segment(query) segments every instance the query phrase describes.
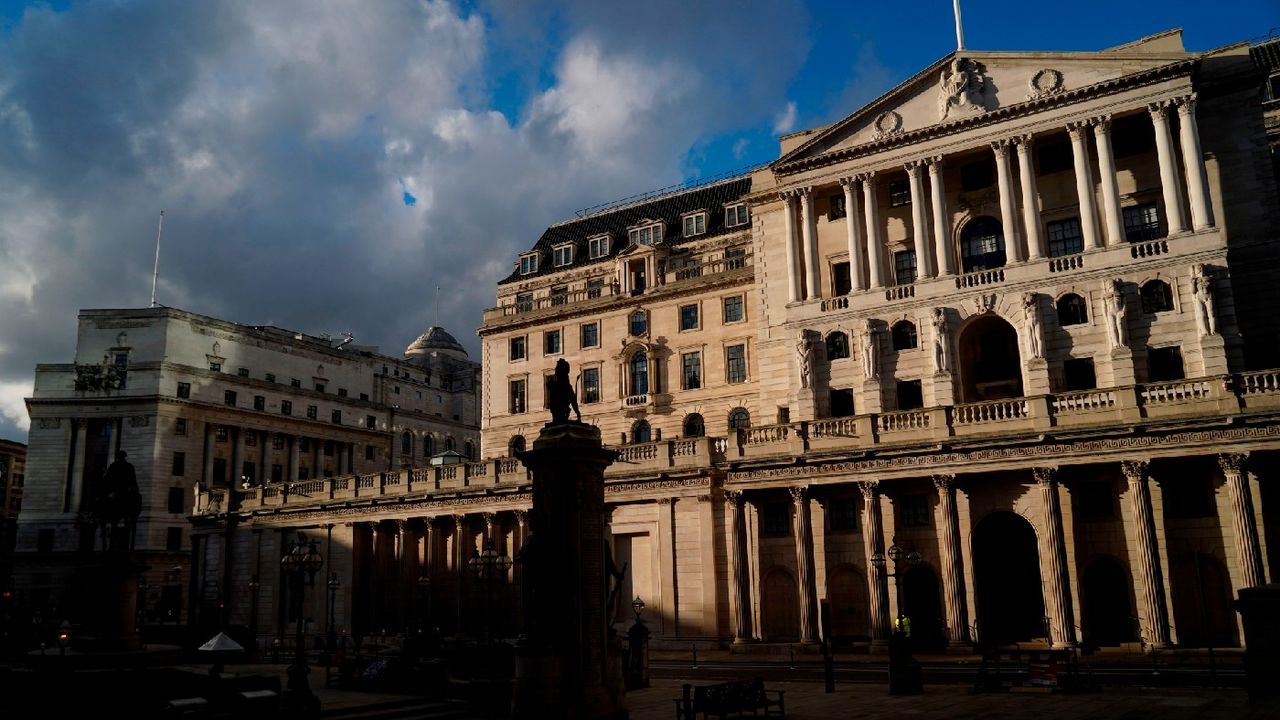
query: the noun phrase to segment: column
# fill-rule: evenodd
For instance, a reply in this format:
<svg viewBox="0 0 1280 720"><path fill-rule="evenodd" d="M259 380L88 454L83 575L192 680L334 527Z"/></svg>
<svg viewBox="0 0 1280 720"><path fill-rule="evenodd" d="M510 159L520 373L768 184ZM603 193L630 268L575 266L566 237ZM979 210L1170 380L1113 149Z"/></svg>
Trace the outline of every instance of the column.
<svg viewBox="0 0 1280 720"><path fill-rule="evenodd" d="M732 611L734 615L734 644L750 642L753 638L751 616L749 565L747 555L747 536L743 492L725 490L725 496L731 508L731 555Z"/></svg>
<svg viewBox="0 0 1280 720"><path fill-rule="evenodd" d="M1042 565L1047 571L1044 580L1044 596L1046 612L1049 617L1049 633L1052 646L1057 648L1075 646L1074 617L1070 593L1070 582L1067 572L1067 560L1063 529L1063 522L1057 479L1058 468L1038 467L1032 470L1039 487L1044 514L1043 520L1045 529L1041 544Z"/></svg>
<svg viewBox="0 0 1280 720"><path fill-rule="evenodd" d="M912 230L917 263L917 280L933 277L933 257L929 240L929 226L922 179L923 161L913 161L905 165L908 175L912 206Z"/></svg>
<svg viewBox="0 0 1280 720"><path fill-rule="evenodd" d="M72 418L73 434L72 455L70 459L71 475L70 498L67 510L72 513L79 512L83 503L84 493L84 470L87 445L87 431L88 421L80 418ZM212 441L211 434L211 425L206 424L206 468L204 483L208 487L208 478L212 475L209 449Z"/></svg>
<svg viewBox="0 0 1280 720"><path fill-rule="evenodd" d="M813 195L810 188L805 188L801 191L801 208L803 228L804 250L804 260L806 276L806 299L810 300L820 298L822 293L820 286L816 221L813 205Z"/></svg>
<svg viewBox="0 0 1280 720"><path fill-rule="evenodd" d="M381 580L383 573L380 560L380 554L381 546L379 536L379 524L375 521L367 523L369 530L369 539L368 558L371 571L369 576L374 580L368 585L369 601L368 610L364 614L369 623L368 632L375 633L379 631L382 620L382 596L385 585Z"/></svg>
<svg viewBox="0 0 1280 720"><path fill-rule="evenodd" d="M1151 116L1155 132L1155 137L1168 236L1186 232L1186 225L1181 202L1181 195L1176 160L1173 153L1173 143L1168 114L1169 101L1163 101L1149 104L1148 109Z"/></svg>
<svg viewBox="0 0 1280 720"><path fill-rule="evenodd" d="M265 484L270 476L270 464L271 434L266 431L256 432L258 436L259 450L258 470L256 479L256 484L260 486Z"/></svg>
<svg viewBox="0 0 1280 720"><path fill-rule="evenodd" d="M883 260L884 246L881 232L876 192L875 172L861 173L856 177L863 185L865 208L866 240L868 247L868 274L871 288L879 289L885 287L883 278L884 264Z"/></svg>
<svg viewBox="0 0 1280 720"><path fill-rule="evenodd" d="M890 632L887 579L883 568L872 562L872 556L884 554L884 538L880 502L879 483L875 481L857 483L864 500L864 519L867 575L869 584L868 594L872 639L873 645L883 647L888 643Z"/></svg>
<svg viewBox="0 0 1280 720"><path fill-rule="evenodd" d="M435 518L430 516L422 518L423 528L423 540L422 563L421 574L430 578L435 570L434 555L433 551L435 540Z"/></svg>
<svg viewBox="0 0 1280 720"><path fill-rule="evenodd" d="M795 513L796 562L798 582L800 617L800 642L805 643L813 643L818 641L818 624L812 530L809 503L809 489L805 487L793 487L789 489L793 500Z"/></svg>
<svg viewBox="0 0 1280 720"><path fill-rule="evenodd" d="M1015 208L1014 190L1010 165L1009 150L1013 141L1006 139L990 143L995 155L1002 226L1008 260L1015 263L1025 262L1026 257L1018 228L1018 220Z"/></svg>
<svg viewBox="0 0 1280 720"><path fill-rule="evenodd" d="M856 180L850 177L840 179L844 194L846 214L847 238L851 286L852 291L860 291L866 288L864 277L865 256L862 235L862 228L859 223L860 215L859 201L856 186Z"/></svg>
<svg viewBox="0 0 1280 720"><path fill-rule="evenodd" d="M464 582L467 570L466 565L466 553L463 540L465 525L465 518L461 515L454 515L453 546L453 555L451 563L455 584L455 632L463 633Z"/></svg>
<svg viewBox="0 0 1280 720"><path fill-rule="evenodd" d="M1196 93L1179 99L1178 105L1180 142L1185 173L1193 226L1197 231L1214 226L1211 201L1209 196L1204 162L1199 139L1195 115L1196 101Z"/></svg>
<svg viewBox="0 0 1280 720"><path fill-rule="evenodd" d="M228 469L228 476L229 486L233 488L241 488L243 469L240 430L237 426L229 429L229 438L231 445L231 455L230 466Z"/></svg>
<svg viewBox="0 0 1280 720"><path fill-rule="evenodd" d="M1023 223L1027 241L1028 260L1036 260L1042 258L1045 254L1040 214L1040 205L1031 152L1032 146L1032 136L1028 134L1016 138L1016 147L1019 171L1021 195L1023 211Z"/></svg>
<svg viewBox="0 0 1280 720"><path fill-rule="evenodd" d="M1144 619L1144 633L1151 644L1158 648L1166 647L1170 644L1167 616L1167 599L1165 593L1148 479L1149 460L1122 461L1121 468L1128 482L1138 546L1139 564L1135 577L1138 581L1138 595L1143 599L1146 612Z"/></svg>
<svg viewBox="0 0 1280 720"><path fill-rule="evenodd" d="M1233 531L1243 579L1243 587L1255 587L1265 583L1259 536L1250 489L1247 483L1247 454L1220 454L1217 459L1225 477L1231 504Z"/></svg>
<svg viewBox="0 0 1280 720"><path fill-rule="evenodd" d="M297 481L299 476L299 437L291 435L287 436L288 452L288 466L285 479L292 482Z"/></svg>
<svg viewBox="0 0 1280 720"><path fill-rule="evenodd" d="M211 422L205 422L205 428L204 451L204 465L202 477L206 488L211 487L213 482L213 470L215 455L215 440L216 424Z"/></svg>
<svg viewBox="0 0 1280 720"><path fill-rule="evenodd" d="M1099 247L1097 225L1096 209L1093 186L1085 135L1088 125L1085 121L1067 125L1073 152L1074 168L1080 215L1080 220L1084 250L1089 251Z"/></svg>
<svg viewBox="0 0 1280 720"><path fill-rule="evenodd" d="M335 474L339 476L345 474L347 465L347 455L348 443L338 443L337 451L338 465Z"/></svg>
<svg viewBox="0 0 1280 720"><path fill-rule="evenodd" d="M496 514L492 512L484 512L482 515L485 527L485 545L491 544L496 548L495 528Z"/></svg>
<svg viewBox="0 0 1280 720"><path fill-rule="evenodd" d="M950 217L946 207L945 192L942 174L942 156L934 156L927 160L929 170L933 226L933 236L936 259L936 271L939 276L953 275L955 271L954 266L950 225Z"/></svg>
<svg viewBox="0 0 1280 720"><path fill-rule="evenodd" d="M1106 233L1106 246L1116 246L1125 242L1120 206L1113 150L1111 143L1110 130L1111 117L1108 113L1093 120L1093 130L1099 165L1100 180L1103 198L1103 223Z"/></svg>
<svg viewBox="0 0 1280 720"><path fill-rule="evenodd" d="M672 636L679 636L680 628L680 615L677 586L675 532L675 509L678 498L668 497L658 498L658 534L660 581L660 606L655 610L662 624L659 632Z"/></svg>
<svg viewBox="0 0 1280 720"><path fill-rule="evenodd" d="M786 227L786 242L789 303L800 300L799 279L799 263L797 249L797 239L795 209L795 196L793 192L789 191L781 194L784 204L784 212Z"/></svg>
<svg viewBox="0 0 1280 720"><path fill-rule="evenodd" d="M948 645L953 648L970 644L965 591L963 576L963 566L954 475L934 475L933 481L940 500L939 526L942 530L940 554L947 628Z"/></svg>

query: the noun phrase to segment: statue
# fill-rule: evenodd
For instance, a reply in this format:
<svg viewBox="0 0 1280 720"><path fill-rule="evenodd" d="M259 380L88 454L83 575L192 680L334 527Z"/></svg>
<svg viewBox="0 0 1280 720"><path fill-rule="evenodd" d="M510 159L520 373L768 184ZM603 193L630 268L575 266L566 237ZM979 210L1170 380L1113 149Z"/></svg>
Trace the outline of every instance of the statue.
<svg viewBox="0 0 1280 720"><path fill-rule="evenodd" d="M864 376L866 380L879 379L879 351L877 339L877 330L872 320L868 318L865 322L865 328L862 337L862 351Z"/></svg>
<svg viewBox="0 0 1280 720"><path fill-rule="evenodd" d="M795 349L797 357L797 364L799 373L800 387L809 389L811 380L812 352L812 347L807 336L807 331L801 330L798 336Z"/></svg>
<svg viewBox="0 0 1280 720"><path fill-rule="evenodd" d="M624 562L620 568L616 565L610 541L606 538L604 542L605 558L605 577L607 589L606 616L606 624L611 627L621 611L621 588L626 575L628 563Z"/></svg>
<svg viewBox="0 0 1280 720"><path fill-rule="evenodd" d="M1217 334L1216 325L1215 301L1213 291L1212 280L1207 273L1204 264L1195 264L1192 269L1192 286L1197 326L1202 337Z"/></svg>
<svg viewBox="0 0 1280 720"><path fill-rule="evenodd" d="M934 339L934 354L935 370L939 372L947 372L951 370L951 362L949 350L949 338L947 334L947 316L944 308L935 308L933 317Z"/></svg>
<svg viewBox="0 0 1280 720"><path fill-rule="evenodd" d="M1027 340L1027 348L1030 358L1044 358L1043 347L1044 341L1037 297L1034 293L1026 293L1023 298L1023 309Z"/></svg>
<svg viewBox="0 0 1280 720"><path fill-rule="evenodd" d="M110 464L103 476L99 491L93 505L92 516L101 536L104 550L133 549L137 522L141 509L141 498L134 468L126 459L125 451L117 451L114 462ZM117 548L116 529L122 522L125 528L127 548Z"/></svg>
<svg viewBox="0 0 1280 720"><path fill-rule="evenodd" d="M1112 349L1127 347L1127 337L1126 312L1122 281L1114 278L1110 283L1104 300L1107 319L1108 338Z"/></svg>
<svg viewBox="0 0 1280 720"><path fill-rule="evenodd" d="M548 403L552 416L552 423L562 423L568 421L570 407L575 412L578 422L582 420L576 397L576 393L569 379L569 363L562 358L557 361L554 375L547 380L546 387Z"/></svg>
<svg viewBox="0 0 1280 720"><path fill-rule="evenodd" d="M944 69L940 75L938 107L939 111L939 122L946 120L952 110L975 112L982 112L986 110L985 95L985 79L977 63L970 59L956 57L951 63L948 69Z"/></svg>

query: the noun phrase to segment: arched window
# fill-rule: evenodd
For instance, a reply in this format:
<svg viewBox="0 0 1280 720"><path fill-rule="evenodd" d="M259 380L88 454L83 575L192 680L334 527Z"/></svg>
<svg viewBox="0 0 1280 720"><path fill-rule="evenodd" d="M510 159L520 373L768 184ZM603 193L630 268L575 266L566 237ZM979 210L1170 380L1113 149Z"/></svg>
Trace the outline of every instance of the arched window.
<svg viewBox="0 0 1280 720"><path fill-rule="evenodd" d="M424 457L432 457L435 453L435 446L434 437L428 433L423 439L423 453Z"/></svg>
<svg viewBox="0 0 1280 720"><path fill-rule="evenodd" d="M412 456L413 439L412 434L408 431L402 432L401 445L401 454L405 456Z"/></svg>
<svg viewBox="0 0 1280 720"><path fill-rule="evenodd" d="M649 371L647 353L643 351L638 351L633 356L630 363L631 369L631 395L642 395L649 392Z"/></svg>
<svg viewBox="0 0 1280 720"><path fill-rule="evenodd" d="M750 427L750 414L745 408L737 407L730 411L728 418L728 429L733 430L746 429Z"/></svg>
<svg viewBox="0 0 1280 720"><path fill-rule="evenodd" d="M455 440L451 437L447 437L445 441L445 451L447 452L455 450Z"/></svg>
<svg viewBox="0 0 1280 720"><path fill-rule="evenodd" d="M903 320L894 324L891 329L892 343L894 351L901 350L913 349L918 346L917 333L914 324L907 320Z"/></svg>
<svg viewBox="0 0 1280 720"><path fill-rule="evenodd" d="M1140 291L1142 310L1144 314L1153 314L1173 310L1173 300L1170 286L1164 281L1157 279L1153 279L1142 285Z"/></svg>
<svg viewBox="0 0 1280 720"><path fill-rule="evenodd" d="M647 443L651 441L651 430L650 425L647 420L642 419L635 422L632 427L632 443Z"/></svg>
<svg viewBox="0 0 1280 720"><path fill-rule="evenodd" d="M464 449L463 454L465 458L470 459L474 459L474 446L471 440L467 440L464 444Z"/></svg>
<svg viewBox="0 0 1280 720"><path fill-rule="evenodd" d="M826 338L826 351L828 360L840 359L849 357L849 346L847 334L839 331L830 333Z"/></svg>
<svg viewBox="0 0 1280 720"><path fill-rule="evenodd" d="M705 424L703 418L700 414L694 413L685 417L683 424L683 435L689 438L705 436Z"/></svg>
<svg viewBox="0 0 1280 720"><path fill-rule="evenodd" d="M1063 327L1088 323L1087 305L1079 294L1069 293L1059 298L1056 303L1059 325Z"/></svg>
<svg viewBox="0 0 1280 720"><path fill-rule="evenodd" d="M508 446L510 456L514 456L516 453L524 451L526 446L525 438L521 435L517 435L510 438Z"/></svg>
<svg viewBox="0 0 1280 720"><path fill-rule="evenodd" d="M960 238L963 273L966 273L1001 267L1007 264L1001 223L991 216L980 216L967 223L961 231Z"/></svg>

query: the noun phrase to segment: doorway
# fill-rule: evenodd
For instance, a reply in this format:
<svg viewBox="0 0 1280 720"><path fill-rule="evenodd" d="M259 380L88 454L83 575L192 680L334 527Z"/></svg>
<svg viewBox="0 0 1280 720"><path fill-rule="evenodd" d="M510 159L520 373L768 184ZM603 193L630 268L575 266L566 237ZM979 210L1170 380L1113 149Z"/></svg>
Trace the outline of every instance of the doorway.
<svg viewBox="0 0 1280 720"><path fill-rule="evenodd" d="M1011 511L998 511L990 514L979 523L973 534L973 550L979 637L986 645L1005 645L1046 636L1042 583L1035 530L1025 518Z"/></svg>
<svg viewBox="0 0 1280 720"><path fill-rule="evenodd" d="M980 317L967 324L961 331L958 342L961 392L961 401L967 403L989 400L1023 397L1022 374L1017 332L1012 325L998 316L989 314Z"/></svg>
<svg viewBox="0 0 1280 720"><path fill-rule="evenodd" d="M762 611L763 617L762 622L765 642L785 642L799 640L798 593L796 582L787 570L776 567L765 576L762 585Z"/></svg>
<svg viewBox="0 0 1280 720"><path fill-rule="evenodd" d="M904 612L910 623L910 642L913 652L930 652L945 649L946 641L937 574L928 565L917 565L906 572L903 578L902 597Z"/></svg>
<svg viewBox="0 0 1280 720"><path fill-rule="evenodd" d="M1085 646L1094 648L1118 645L1135 640L1131 617L1135 615L1131 600L1131 583L1127 572L1118 560L1110 556L1101 556L1092 561L1084 570L1081 580L1083 640Z"/></svg>

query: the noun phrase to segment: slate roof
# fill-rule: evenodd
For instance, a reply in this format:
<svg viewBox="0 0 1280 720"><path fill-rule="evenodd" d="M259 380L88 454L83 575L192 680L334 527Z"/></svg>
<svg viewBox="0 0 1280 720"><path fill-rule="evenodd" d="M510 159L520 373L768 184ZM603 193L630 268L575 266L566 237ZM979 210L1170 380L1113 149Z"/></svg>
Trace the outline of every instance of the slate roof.
<svg viewBox="0 0 1280 720"><path fill-rule="evenodd" d="M547 228L532 249L540 252L539 269L536 273L521 275L517 266L499 285L558 272L569 267L577 267L607 261L628 246L627 229L645 220L664 221L666 229L664 241L669 246L744 230L745 226L725 227L724 206L742 198L750 192L751 182L749 175L741 175L714 183L603 211L585 217L558 223ZM708 213L706 233L689 238L683 237L681 214L705 209ZM611 235L610 252L604 258L588 259L587 239L606 233ZM551 247L567 242L574 244L574 261L571 266L552 267Z"/></svg>
<svg viewBox="0 0 1280 720"><path fill-rule="evenodd" d="M1250 54L1256 66L1269 72L1273 72L1280 68L1280 38L1273 38L1249 47Z"/></svg>

